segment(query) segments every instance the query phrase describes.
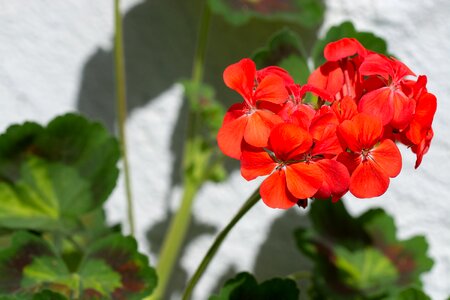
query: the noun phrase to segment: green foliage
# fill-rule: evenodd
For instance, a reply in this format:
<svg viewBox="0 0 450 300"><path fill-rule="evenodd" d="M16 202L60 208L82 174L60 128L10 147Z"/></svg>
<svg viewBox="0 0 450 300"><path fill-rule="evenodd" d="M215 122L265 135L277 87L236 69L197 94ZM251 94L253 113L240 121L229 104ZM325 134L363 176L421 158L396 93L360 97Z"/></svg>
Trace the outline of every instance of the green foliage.
<svg viewBox="0 0 450 300"><path fill-rule="evenodd" d="M12 245L8 248L0 251L0 293L15 296L28 296L38 291L42 291L42 297L34 299L45 299L45 289L49 288L71 298L82 299L93 299L121 297L127 299L141 299L152 292L156 285L156 274L154 269L149 267L147 258L137 252L137 245L134 239L130 237L124 237L119 234L111 235L96 242L87 249L80 264L75 271L71 272L65 262L53 247L46 240L24 231L15 233L12 239Z"/></svg>
<svg viewBox="0 0 450 300"><path fill-rule="evenodd" d="M276 65L285 69L293 76L295 83L305 84L310 73L307 63L307 56L302 42L299 36L294 32L288 29L283 29L277 33L271 38L266 46L257 50L253 56L253 57L258 69L269 66Z"/></svg>
<svg viewBox="0 0 450 300"><path fill-rule="evenodd" d="M360 291L366 295L376 295L386 289L388 285L393 284L398 277L398 272L395 267L387 257L382 254L379 250L372 248L366 248L354 251L350 251L343 247L336 246L335 251L336 259L335 264L343 283L352 289Z"/></svg>
<svg viewBox="0 0 450 300"><path fill-rule="evenodd" d="M291 300L297 300L300 293L294 281L289 279L275 278L264 282L260 284L258 284L255 278L249 273L244 272L238 274L233 278L227 281L224 286L220 291L218 295L211 296L209 300L247 300L251 299L266 300L276 299Z"/></svg>
<svg viewBox="0 0 450 300"><path fill-rule="evenodd" d="M431 300L431 298L422 291L416 288L408 288L404 290L403 290L400 292L395 296L391 299L400 300Z"/></svg>
<svg viewBox="0 0 450 300"><path fill-rule="evenodd" d="M194 181L200 183L207 180L218 182L225 180L227 174L223 164L224 160L223 154L218 150L216 139L217 133L222 124L224 112L224 107L215 99L215 92L213 88L206 84L197 84L191 80L186 80L181 83L183 83L186 97L189 101L191 113L196 115L194 124L187 130L194 131L198 131L194 138L189 142L185 150L190 152L184 166Z"/></svg>
<svg viewBox="0 0 450 300"><path fill-rule="evenodd" d="M8 128L6 132L0 136L0 196L4 204L0 208L0 226L13 229L56 230L69 229L73 227L79 215L93 210L101 206L107 198L115 185L118 175L117 162L119 158L119 149L116 141L100 124L91 122L80 116L72 114L68 114L52 120L45 128L35 123L28 122L21 125L14 125Z"/></svg>
<svg viewBox="0 0 450 300"><path fill-rule="evenodd" d="M3 204L0 208L0 225L9 228L28 228L38 230L58 230L72 228L76 222L77 216L90 210L93 202L89 187L89 183L84 179L72 168L59 163L49 163L37 157L30 157L22 162L19 178L15 183L0 182L0 194Z"/></svg>
<svg viewBox="0 0 450 300"><path fill-rule="evenodd" d="M323 50L328 43L338 40L345 37L355 38L365 47L370 50L383 54L387 54L387 45L385 41L381 38L370 32L357 31L352 23L347 21L335 26L331 27L326 34L324 38L317 41L313 48L311 55L315 66L317 67L325 62L325 58L323 56Z"/></svg>
<svg viewBox="0 0 450 300"><path fill-rule="evenodd" d="M35 295L28 294L8 295L3 295L5 296L0 295L0 300L65 300L69 299L60 294L52 291L50 290L43 290L43 291L33 294Z"/></svg>
<svg viewBox="0 0 450 300"><path fill-rule="evenodd" d="M312 27L322 23L325 7L322 1L312 0L285 0L281 1L277 0L237 0L233 1L217 0L209 0L209 4L212 11L221 15L230 23L234 25L241 25L247 22L252 18L256 18L271 21L281 21L295 23L307 27Z"/></svg>
<svg viewBox="0 0 450 300"><path fill-rule="evenodd" d="M299 249L314 262L313 283L310 293L313 299L383 299L395 296L407 287L421 287L420 275L431 269L433 262L427 255L428 246L424 237L419 236L404 240L398 240L396 236L396 229L393 219L382 210L378 209L371 210L356 218L350 216L341 201L330 206L329 202L315 200L311 206L309 216L312 222L312 228L296 230L295 235Z"/></svg>

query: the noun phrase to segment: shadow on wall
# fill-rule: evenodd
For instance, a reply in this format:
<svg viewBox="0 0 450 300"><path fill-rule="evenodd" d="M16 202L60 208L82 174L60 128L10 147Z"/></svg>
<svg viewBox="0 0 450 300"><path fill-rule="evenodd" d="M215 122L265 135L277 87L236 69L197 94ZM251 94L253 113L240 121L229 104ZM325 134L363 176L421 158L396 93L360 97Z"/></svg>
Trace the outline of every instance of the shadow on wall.
<svg viewBox="0 0 450 300"><path fill-rule="evenodd" d="M190 1L178 0L154 1L147 0L130 9L124 16L123 23L127 81L128 113L146 105L181 79L190 77L200 13L203 1L197 0ZM212 20L207 54L204 81L216 88L217 97L226 107L240 99L236 93L227 89L222 82L222 73L226 66L252 54L256 49L266 44L270 36L287 25L286 23L253 20L240 27L234 27L215 15ZM112 132L115 128L115 103L113 53L112 49L105 50L99 48L88 60L83 69L78 98L78 110L89 117L100 121ZM174 158L171 177L171 187L180 183L180 175L183 140L186 120L186 105L182 105L171 139L171 151ZM283 254L278 257L285 262L277 262L271 254L264 255L260 254L257 259L262 265L256 267L257 273L265 274L262 266L268 263L261 260L273 261L282 266L291 266L292 260ZM195 237L204 234L211 234L216 230L209 225L197 224L194 219L193 228L189 232L186 240L191 242ZM312 45L316 35L317 28L309 29L288 25L292 29L299 33L302 37L305 45ZM149 235L163 235L169 223L171 213L167 211L168 219L149 231ZM178 264L177 269L180 275L171 286L175 292L186 280ZM276 223L270 235L275 236L284 235L286 230ZM162 242L160 238L150 238L153 252L160 248ZM238 164L229 160L227 167L229 171L237 168ZM268 241L264 251L272 251L271 241Z"/></svg>
<svg viewBox="0 0 450 300"><path fill-rule="evenodd" d="M181 79L190 77L202 1L198 0L189 1L179 0L153 1L148 0L130 9L125 15L123 21L127 80L128 112L131 113L135 109L146 105ZM222 80L222 73L226 66L252 54L257 48L264 46L271 35L286 26L286 23L266 22L253 20L243 26L235 27L224 21L221 16L214 15L209 37L209 43L206 60L205 81L216 88L219 100L227 107L234 102L239 101L239 96L225 87ZM78 95L78 110L89 117L103 122L111 132L115 129L115 107L113 51L99 48L88 60L83 69L81 83ZM176 159L173 168L172 185L179 183L180 160L185 123L186 107L182 106L171 140L171 151ZM292 29L300 33L306 45L311 45L316 33L316 28L307 30L292 25Z"/></svg>

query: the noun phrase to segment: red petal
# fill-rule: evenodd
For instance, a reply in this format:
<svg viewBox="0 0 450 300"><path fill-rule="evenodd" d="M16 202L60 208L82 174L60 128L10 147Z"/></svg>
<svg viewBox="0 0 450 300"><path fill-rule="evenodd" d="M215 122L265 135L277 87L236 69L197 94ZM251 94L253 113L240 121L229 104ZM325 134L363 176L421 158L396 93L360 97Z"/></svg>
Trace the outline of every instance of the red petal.
<svg viewBox="0 0 450 300"><path fill-rule="evenodd" d="M330 111L322 113L320 113L322 109L321 109L318 114L314 117L311 123L309 130L312 136L315 140L321 140L323 136L326 129L327 128L332 126L335 131L335 129L339 124L338 120L334 112ZM330 108L327 106L325 106L321 108Z"/></svg>
<svg viewBox="0 0 450 300"><path fill-rule="evenodd" d="M282 122L281 117L269 111L263 110L257 110L248 116L248 123L245 129L244 136L245 141L251 145L257 147L263 147L267 146L268 141L271 130L275 125Z"/></svg>
<svg viewBox="0 0 450 300"><path fill-rule="evenodd" d="M340 123L341 123L345 120L349 120L353 118L357 113L357 106L354 100L347 96L340 100L336 101L332 104L332 108L338 118Z"/></svg>
<svg viewBox="0 0 450 300"><path fill-rule="evenodd" d="M265 77L271 74L276 75L282 78L283 78L284 83L285 85L289 85L294 84L294 81L287 71L280 67L276 66L270 66L268 67L267 67L257 71L257 78L258 82L262 81Z"/></svg>
<svg viewBox="0 0 450 300"><path fill-rule="evenodd" d="M364 95L360 100L358 106L358 110L361 112L380 117L384 126L391 121L394 116L394 109L391 98L393 93L389 87L384 87L379 89L374 90Z"/></svg>
<svg viewBox="0 0 450 300"><path fill-rule="evenodd" d="M257 151L259 152L251 151L247 151L244 149L241 156L241 174L245 179L249 181L254 179L259 176L269 175L275 168L277 164L268 154L267 152L263 151Z"/></svg>
<svg viewBox="0 0 450 300"><path fill-rule="evenodd" d="M330 158L335 156L343 151L342 147L338 139L336 132L336 126L329 126L323 129L321 139L315 140L313 148L311 152L312 155L323 155L326 157Z"/></svg>
<svg viewBox="0 0 450 300"><path fill-rule="evenodd" d="M287 189L286 184L286 176L284 170L278 170L273 173L261 183L260 194L262 199L266 205L272 208L276 208L285 209L289 208L295 205L298 199L292 195Z"/></svg>
<svg viewBox="0 0 450 300"><path fill-rule="evenodd" d="M358 129L355 125L351 120L346 120L340 124L337 131L338 135L344 146L344 148L348 148L352 151L354 152L358 152L362 150L362 148L359 142L358 137L359 133Z"/></svg>
<svg viewBox="0 0 450 300"><path fill-rule="evenodd" d="M382 76L384 79L388 80L390 76L392 76L393 71L391 65L391 63L388 58L379 54L371 54L366 57L361 65L359 69L360 74L365 76L376 75Z"/></svg>
<svg viewBox="0 0 450 300"><path fill-rule="evenodd" d="M357 167L361 164L361 155L359 154L350 153L346 152L342 152L337 156L336 160L340 162L345 165L348 170L351 175Z"/></svg>
<svg viewBox="0 0 450 300"><path fill-rule="evenodd" d="M223 125L227 123L237 119L241 117L245 114L246 108L247 106L243 103L237 103L235 104L234 104L229 108L224 117L223 124Z"/></svg>
<svg viewBox="0 0 450 300"><path fill-rule="evenodd" d="M293 124L279 124L273 128L269 138L269 146L276 156L278 158L285 161L295 158L295 156L300 155L308 151L312 145L312 139L309 133L305 130Z"/></svg>
<svg viewBox="0 0 450 300"><path fill-rule="evenodd" d="M308 79L308 84L309 84L318 88L325 89L333 96L341 90L343 86L344 82L344 75L342 71L337 62L327 62L321 66L317 69L311 73Z"/></svg>
<svg viewBox="0 0 450 300"><path fill-rule="evenodd" d="M322 169L324 176L324 180L322 185L314 197L321 199L325 199L331 197L335 200L340 198L348 191L349 187L350 176L348 171L346 167L341 163L335 160L324 159L316 162L317 165Z"/></svg>
<svg viewBox="0 0 450 300"><path fill-rule="evenodd" d="M266 101L275 103L280 104L286 102L289 97L289 95L286 89L283 78L273 74L269 74L260 82L254 94L254 101Z"/></svg>
<svg viewBox="0 0 450 300"><path fill-rule="evenodd" d="M350 181L350 192L355 196L359 198L370 198L379 196L385 193L389 185L389 176L382 171L377 165L370 160L367 160L359 165L355 170L352 175Z"/></svg>
<svg viewBox="0 0 450 300"><path fill-rule="evenodd" d="M415 168L417 169L420 165L422 161L423 157L423 155L427 153L429 149L431 141L434 135L432 128L430 128L427 132L426 137L422 140L420 144L412 146L412 150L415 154L416 153L417 158L416 159Z"/></svg>
<svg viewBox="0 0 450 300"><path fill-rule="evenodd" d="M416 108L414 118L417 121L424 127L431 127L434 116L437 106L437 102L436 98L433 94L429 93L424 93L418 99Z"/></svg>
<svg viewBox="0 0 450 300"><path fill-rule="evenodd" d="M323 180L323 172L316 164L312 163L297 163L286 166L286 178L288 190L297 198L304 199L312 197L318 190L322 186Z"/></svg>
<svg viewBox="0 0 450 300"><path fill-rule="evenodd" d="M369 115L363 113L359 113L351 120L355 125L358 132L358 139L360 144L363 149L369 149L373 147L377 143L381 137L383 133L383 127L379 118Z"/></svg>
<svg viewBox="0 0 450 300"><path fill-rule="evenodd" d="M348 57L352 56L363 51L364 47L360 43L354 39L350 38L344 38L337 41L327 44L324 49L324 57L329 61L337 61L342 59Z"/></svg>
<svg viewBox="0 0 450 300"><path fill-rule="evenodd" d="M254 62L248 58L244 58L237 63L231 65L226 68L223 74L223 79L226 85L230 88L238 92L242 97L248 101L251 101L253 90L254 82L256 78L256 67Z"/></svg>
<svg viewBox="0 0 450 300"><path fill-rule="evenodd" d="M415 101L407 97L402 93L395 92L393 97L394 111L394 115L390 125L394 128L403 130L407 127L413 118L413 114L415 109Z"/></svg>
<svg viewBox="0 0 450 300"><path fill-rule="evenodd" d="M241 117L222 125L218 132L217 139L218 145L222 152L226 155L236 159L240 159L241 153L241 145L243 138L245 129L247 125L248 119L245 114L241 116Z"/></svg>
<svg viewBox="0 0 450 300"><path fill-rule="evenodd" d="M308 92L310 92L315 95L323 99L328 101L332 101L332 95L327 90L320 88L314 86L310 84L306 84L300 87L299 96L301 98Z"/></svg>
<svg viewBox="0 0 450 300"><path fill-rule="evenodd" d="M380 144L375 147L370 151L370 155L374 162L390 177L396 177L400 173L402 166L402 160L400 152L398 148L393 141L389 139L384 139Z"/></svg>

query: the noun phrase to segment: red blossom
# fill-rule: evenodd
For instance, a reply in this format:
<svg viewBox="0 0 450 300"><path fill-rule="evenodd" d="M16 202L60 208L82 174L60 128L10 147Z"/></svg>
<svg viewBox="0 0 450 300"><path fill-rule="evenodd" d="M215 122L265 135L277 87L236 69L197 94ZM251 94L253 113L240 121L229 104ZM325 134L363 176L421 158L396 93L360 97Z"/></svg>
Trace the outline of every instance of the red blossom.
<svg viewBox="0 0 450 300"><path fill-rule="evenodd" d="M227 155L240 160L242 176L247 180L252 180L260 176L267 176L261 184L260 193L263 200L269 207L286 209L297 204L303 207L308 203L308 198L331 199L335 202L348 191L360 199L379 196L386 192L391 179L401 172L402 158L395 142L406 144L417 156L415 168L419 166L430 145L433 135L432 123L437 104L436 97L426 90L427 78L421 75L414 81L414 73L400 61L377 54L366 49L355 39L346 38L328 44L323 51L327 61L310 75L308 83L302 86L295 84L290 75L282 68L271 66L258 70L250 59L244 59L227 67L224 73L225 85L242 95L243 101L231 106L227 112L218 135L218 143L221 150ZM305 93L312 93L318 99L313 104L305 103Z"/></svg>
<svg viewBox="0 0 450 300"><path fill-rule="evenodd" d="M383 128L380 119L373 116L361 113L357 115L351 120L347 120L340 124L338 130L339 135L346 146L348 151L343 152L338 156L338 160L347 166L351 174L349 190L352 194L359 198L367 198L379 196L385 193L389 185L390 178L396 177L400 172L402 164L401 155L397 147L393 141L389 139L382 139L383 133Z"/></svg>
<svg viewBox="0 0 450 300"><path fill-rule="evenodd" d="M266 146L270 130L274 125L282 122L282 119L272 111L264 107L263 103L267 102L275 104L282 104L287 100L288 94L284 82L286 80L270 71L260 74L261 81L257 82L257 74L256 67L253 61L249 59L244 59L226 68L223 76L226 85L240 94L244 100L242 103L236 104L230 107L225 116L217 137L219 148L227 155L234 158L239 159L241 154L241 144L243 140L252 146L261 147Z"/></svg>

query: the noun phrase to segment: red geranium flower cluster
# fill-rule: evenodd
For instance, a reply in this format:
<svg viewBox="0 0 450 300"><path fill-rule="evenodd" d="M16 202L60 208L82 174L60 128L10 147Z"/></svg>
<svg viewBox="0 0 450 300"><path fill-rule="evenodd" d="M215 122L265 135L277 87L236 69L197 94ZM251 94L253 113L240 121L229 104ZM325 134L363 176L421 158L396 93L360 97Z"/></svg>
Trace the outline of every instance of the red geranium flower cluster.
<svg viewBox="0 0 450 300"><path fill-rule="evenodd" d="M381 55L365 49L356 39L345 38L328 44L323 51L327 61L310 75L308 83L302 86L298 85L285 70L273 66L257 70L252 60L244 59L227 67L224 73L225 85L242 95L243 101L231 106L227 112L217 138L219 147L227 155L241 161L241 175L247 180L252 180L259 176L268 176L261 184L260 194L266 205L275 208L289 208L297 203L304 206L309 198L331 198L336 201L349 191L358 198L368 198L382 195L387 189L391 178L396 177L401 170L403 160L395 142L400 142L411 148L417 157L416 168L420 165L423 155L428 151L433 134L432 122L436 108L436 97L426 90L426 76L415 77L414 73L404 64L394 58ZM313 104L304 102L306 93L312 93L316 100Z"/></svg>

